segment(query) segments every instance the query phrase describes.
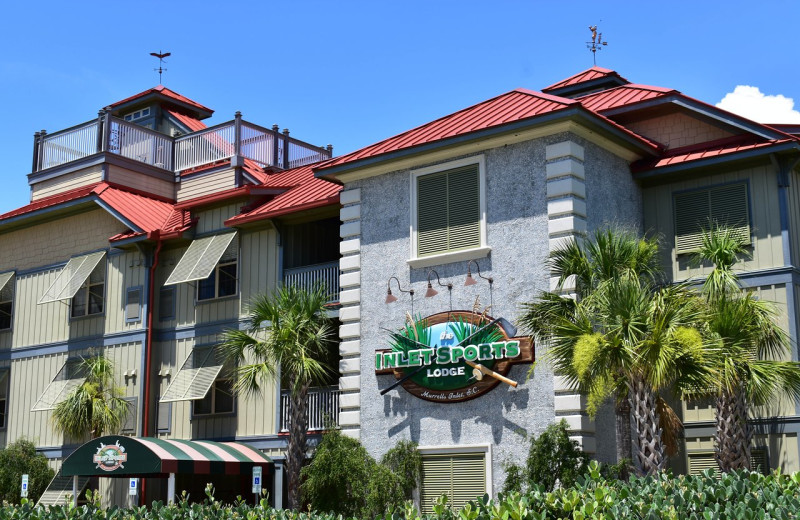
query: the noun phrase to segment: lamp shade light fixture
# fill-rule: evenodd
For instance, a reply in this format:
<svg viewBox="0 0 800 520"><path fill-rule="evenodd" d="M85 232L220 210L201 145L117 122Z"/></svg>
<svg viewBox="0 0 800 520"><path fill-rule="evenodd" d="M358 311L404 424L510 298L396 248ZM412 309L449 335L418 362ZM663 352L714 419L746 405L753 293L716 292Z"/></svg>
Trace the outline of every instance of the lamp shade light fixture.
<svg viewBox="0 0 800 520"><path fill-rule="evenodd" d="M433 288L431 280L431 277L435 275L438 285L443 287L447 287L448 291L452 291L453 285L452 283L443 284L440 280L438 272L433 269L429 269L427 279L428 283L427 288L425 295L426 299L437 295L438 291Z"/></svg>
<svg viewBox="0 0 800 520"><path fill-rule="evenodd" d="M472 275L471 268L472 264L474 264L476 268L479 279L480 278L487 280L491 287L494 281L492 277L486 277L481 274L480 268L478 263L474 260L469 260L467 264L468 271L464 286L470 286L478 283Z"/></svg>
<svg viewBox="0 0 800 520"><path fill-rule="evenodd" d="M387 282L387 295L385 301L386 305L392 303L399 299L392 293L391 288L391 281L394 280L397 282L397 287L400 292L405 293L409 293L412 297L412 305L413 303L414 289L405 290L401 288L400 282L398 278L392 275Z"/></svg>

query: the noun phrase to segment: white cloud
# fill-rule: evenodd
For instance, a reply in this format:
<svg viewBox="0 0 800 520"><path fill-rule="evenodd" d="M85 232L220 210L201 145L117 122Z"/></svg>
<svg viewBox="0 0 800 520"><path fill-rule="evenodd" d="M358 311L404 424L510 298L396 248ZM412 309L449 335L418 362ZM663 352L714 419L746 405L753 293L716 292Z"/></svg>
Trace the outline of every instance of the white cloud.
<svg viewBox="0 0 800 520"><path fill-rule="evenodd" d="M795 124L800 123L800 112L794 109L794 99L780 95L767 95L761 92L758 87L742 85L737 85L733 92L727 94L716 106L720 108L761 123L791 123Z"/></svg>

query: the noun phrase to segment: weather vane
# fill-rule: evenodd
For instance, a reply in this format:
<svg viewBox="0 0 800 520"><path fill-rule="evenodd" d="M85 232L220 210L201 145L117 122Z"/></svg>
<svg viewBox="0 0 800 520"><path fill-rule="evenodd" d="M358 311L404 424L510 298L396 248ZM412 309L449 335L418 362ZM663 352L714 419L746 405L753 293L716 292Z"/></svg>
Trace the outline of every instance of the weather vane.
<svg viewBox="0 0 800 520"><path fill-rule="evenodd" d="M170 52L162 53L159 49L159 53L151 52L150 55L159 58L159 68L153 70L159 72L159 84L163 83L161 80L162 78L162 73L168 70L161 67L165 63L164 59L172 54Z"/></svg>
<svg viewBox="0 0 800 520"><path fill-rule="evenodd" d="M602 33L597 33L597 27L597 25L589 26L589 29L592 33L592 42L586 42L588 48L593 54L593 62L596 67L596 52L602 50L602 46L608 45L608 42L603 40Z"/></svg>

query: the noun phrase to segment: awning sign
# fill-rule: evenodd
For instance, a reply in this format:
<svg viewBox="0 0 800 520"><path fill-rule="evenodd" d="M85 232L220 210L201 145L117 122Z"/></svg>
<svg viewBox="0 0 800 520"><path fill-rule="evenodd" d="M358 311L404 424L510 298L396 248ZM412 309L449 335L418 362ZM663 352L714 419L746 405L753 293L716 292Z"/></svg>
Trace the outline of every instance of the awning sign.
<svg viewBox="0 0 800 520"><path fill-rule="evenodd" d="M504 320L466 311L454 311L417 319L414 323L407 323L403 329L390 335L391 349L382 349L375 352L375 374L394 374L397 381L384 388L383 393L400 384L410 393L422 399L437 402L457 402L475 398L490 390L502 382L515 387L517 383L506 377L512 365L519 363L531 363L534 358L531 337L511 337L502 325Z"/></svg>
<svg viewBox="0 0 800 520"><path fill-rule="evenodd" d="M109 472L115 471L120 468L124 469L123 463L127 462L128 456L124 448L118 440L114 445L106 445L101 442L93 459L97 468Z"/></svg>

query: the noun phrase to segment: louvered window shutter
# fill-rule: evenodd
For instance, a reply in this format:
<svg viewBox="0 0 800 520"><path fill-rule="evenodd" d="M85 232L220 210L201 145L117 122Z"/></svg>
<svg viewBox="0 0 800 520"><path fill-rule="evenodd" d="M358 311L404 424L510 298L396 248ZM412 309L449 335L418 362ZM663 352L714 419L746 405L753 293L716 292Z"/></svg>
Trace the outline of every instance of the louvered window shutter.
<svg viewBox="0 0 800 520"><path fill-rule="evenodd" d="M707 469L710 469L716 472L720 471L713 452L701 453L689 454L688 459L688 475L698 475Z"/></svg>
<svg viewBox="0 0 800 520"><path fill-rule="evenodd" d="M768 452L766 448L753 448L751 451L751 470L767 475L769 474L769 463Z"/></svg>
<svg viewBox="0 0 800 520"><path fill-rule="evenodd" d="M486 462L484 453L471 453L469 454L452 454L423 455L423 462L422 481L420 493L421 511L429 514L433 513L433 503L443 494L447 495L449 499L448 503L455 510L461 509L468 502L483 496L486 492Z"/></svg>
<svg viewBox="0 0 800 520"><path fill-rule="evenodd" d="M477 164L420 177L417 180L418 199L417 246L418 256L423 256L477 247L481 245L480 232L480 197L479 174Z"/></svg>
<svg viewBox="0 0 800 520"><path fill-rule="evenodd" d="M745 243L750 243L750 227L746 184L740 183L676 194L674 198L675 232L676 253L681 254L696 251L702 246L702 230L707 228L714 223L734 228Z"/></svg>

